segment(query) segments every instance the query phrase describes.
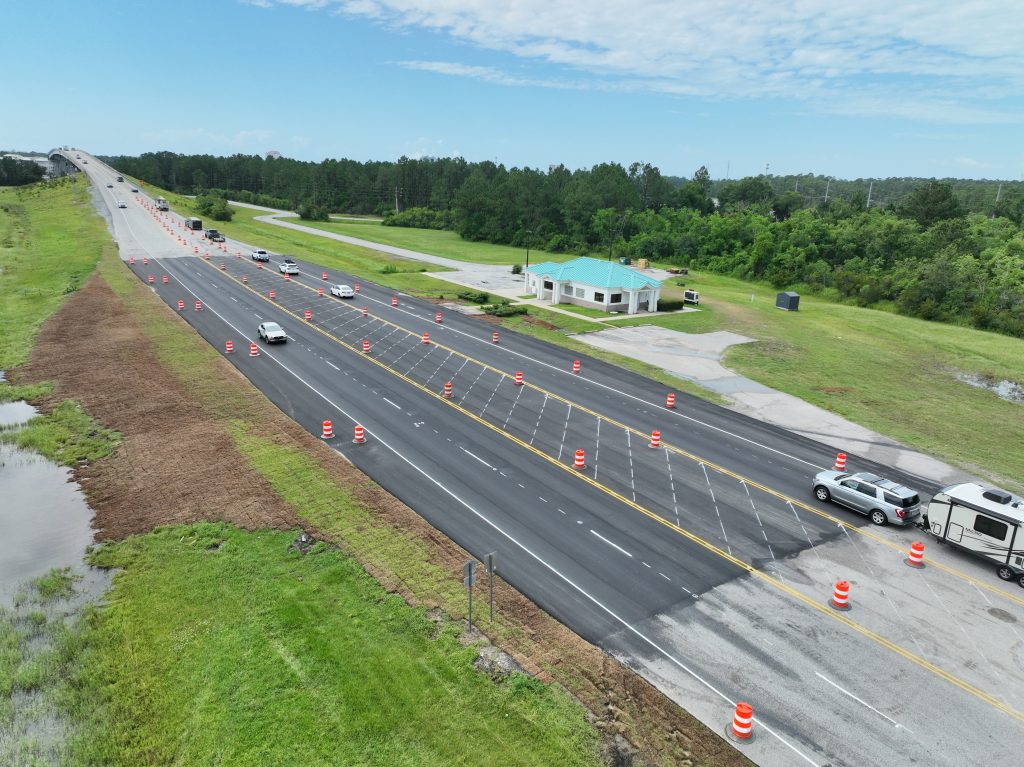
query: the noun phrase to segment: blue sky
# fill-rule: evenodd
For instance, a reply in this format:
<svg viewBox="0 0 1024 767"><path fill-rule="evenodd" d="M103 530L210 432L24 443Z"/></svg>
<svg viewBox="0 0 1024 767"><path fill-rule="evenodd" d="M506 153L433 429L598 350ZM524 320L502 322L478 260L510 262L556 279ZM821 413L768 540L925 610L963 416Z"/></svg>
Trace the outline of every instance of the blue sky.
<svg viewBox="0 0 1024 767"><path fill-rule="evenodd" d="M172 0L38 0L4 4L0 51L0 148L45 150L66 142L102 155L162 150L218 154L280 152L299 159L350 158L359 160L448 155L544 168L556 162L575 168L607 161L654 163L666 174L687 176L704 164L716 178L770 173L817 173L846 178L890 176L1023 178L1024 168L1024 3L997 1L792 0L787 4L733 0L515 0Z"/></svg>

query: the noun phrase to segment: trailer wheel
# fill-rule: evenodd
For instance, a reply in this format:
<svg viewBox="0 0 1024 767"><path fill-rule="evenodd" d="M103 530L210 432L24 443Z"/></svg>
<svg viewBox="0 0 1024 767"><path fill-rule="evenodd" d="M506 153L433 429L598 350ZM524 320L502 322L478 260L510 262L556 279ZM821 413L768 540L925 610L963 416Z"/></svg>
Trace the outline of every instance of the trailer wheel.
<svg viewBox="0 0 1024 767"><path fill-rule="evenodd" d="M1006 565L1000 565L996 571L997 576L1004 581L1010 581L1015 579L1015 573L1013 569Z"/></svg>

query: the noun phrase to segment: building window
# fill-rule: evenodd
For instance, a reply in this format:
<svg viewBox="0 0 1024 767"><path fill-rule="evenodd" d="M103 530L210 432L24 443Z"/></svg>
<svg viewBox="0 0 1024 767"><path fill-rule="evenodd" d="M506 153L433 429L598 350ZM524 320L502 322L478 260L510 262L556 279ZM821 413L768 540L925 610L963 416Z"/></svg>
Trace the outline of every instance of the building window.
<svg viewBox="0 0 1024 767"><path fill-rule="evenodd" d="M584 298L585 292L584 288L578 287L575 290L574 296L581 299Z"/></svg>
<svg viewBox="0 0 1024 767"><path fill-rule="evenodd" d="M609 302L613 304L622 303L622 293L615 293L611 294Z"/></svg>
<svg viewBox="0 0 1024 767"><path fill-rule="evenodd" d="M600 303L604 303L605 297L604 293L598 292L594 292L594 302Z"/></svg>
<svg viewBox="0 0 1024 767"><path fill-rule="evenodd" d="M546 290L552 290L553 288L553 283L550 281L544 281L543 284L543 288Z"/></svg>

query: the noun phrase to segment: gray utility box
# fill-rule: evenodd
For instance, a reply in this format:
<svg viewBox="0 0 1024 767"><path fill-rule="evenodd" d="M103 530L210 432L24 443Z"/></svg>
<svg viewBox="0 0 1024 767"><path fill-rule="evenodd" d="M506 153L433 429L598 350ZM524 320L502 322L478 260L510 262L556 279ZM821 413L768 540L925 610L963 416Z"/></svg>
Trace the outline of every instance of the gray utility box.
<svg viewBox="0 0 1024 767"><path fill-rule="evenodd" d="M779 293L776 300L776 307L788 311L798 311L799 307L800 296L797 292L788 291Z"/></svg>

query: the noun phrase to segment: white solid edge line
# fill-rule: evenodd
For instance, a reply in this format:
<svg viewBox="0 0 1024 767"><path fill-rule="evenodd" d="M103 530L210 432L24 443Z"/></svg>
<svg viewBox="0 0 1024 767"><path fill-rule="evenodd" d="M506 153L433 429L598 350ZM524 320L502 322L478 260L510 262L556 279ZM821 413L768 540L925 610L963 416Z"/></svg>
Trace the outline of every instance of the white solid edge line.
<svg viewBox="0 0 1024 767"><path fill-rule="evenodd" d="M443 484L385 440L378 437L378 442L479 519L536 561L627 630L731 706L735 706L735 702L681 661L572 580ZM361 423L342 407L321 392L267 350L263 353L344 416L355 423ZM773 729L758 721L757 726L769 733L807 762L815 767L819 765ZM246 335L211 306L203 305L246 340ZM198 300L198 295L183 282L179 280L184 288ZM367 434L375 433L367 429Z"/></svg>

